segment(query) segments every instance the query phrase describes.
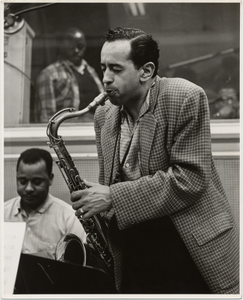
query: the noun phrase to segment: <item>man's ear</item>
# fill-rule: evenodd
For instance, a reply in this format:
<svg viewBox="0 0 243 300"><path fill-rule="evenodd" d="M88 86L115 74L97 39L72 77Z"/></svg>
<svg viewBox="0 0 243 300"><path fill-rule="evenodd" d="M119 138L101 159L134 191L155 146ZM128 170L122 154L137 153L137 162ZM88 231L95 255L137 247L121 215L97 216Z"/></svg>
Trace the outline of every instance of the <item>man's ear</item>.
<svg viewBox="0 0 243 300"><path fill-rule="evenodd" d="M50 178L50 186L51 186L54 178L54 174L53 173L49 176Z"/></svg>
<svg viewBox="0 0 243 300"><path fill-rule="evenodd" d="M144 82L152 78L153 75L155 70L155 66L153 62L148 62L145 64L140 68L141 72L140 80Z"/></svg>

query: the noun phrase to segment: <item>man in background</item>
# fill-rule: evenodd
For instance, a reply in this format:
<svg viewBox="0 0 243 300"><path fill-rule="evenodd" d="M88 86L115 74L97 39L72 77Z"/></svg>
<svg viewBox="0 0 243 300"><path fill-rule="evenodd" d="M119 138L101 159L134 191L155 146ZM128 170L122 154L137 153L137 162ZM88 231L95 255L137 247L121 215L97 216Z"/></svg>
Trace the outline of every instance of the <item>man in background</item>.
<svg viewBox="0 0 243 300"><path fill-rule="evenodd" d="M41 106L40 122L48 122L51 117L58 111L65 108L73 107L77 110L80 110L84 108L101 92L103 92L103 86L95 70L83 59L86 48L86 40L83 32L76 28L70 28L65 31L58 34L57 37L57 43L58 57L57 61L45 68L40 74L37 79L37 91ZM79 118L79 120L84 122L93 121L93 111Z"/></svg>
<svg viewBox="0 0 243 300"><path fill-rule="evenodd" d="M71 206L67 203L59 199L52 196L49 192L49 188L52 184L54 175L52 172L53 161L49 152L43 149L32 148L23 152L18 159L16 168L17 176L17 191L19 196L9 200L4 203L4 222L26 222L26 229L22 249L22 253L37 254L48 258L55 259L56 246L59 240L66 234L72 233L79 237L84 243L86 240L86 235L81 224L75 215Z"/></svg>

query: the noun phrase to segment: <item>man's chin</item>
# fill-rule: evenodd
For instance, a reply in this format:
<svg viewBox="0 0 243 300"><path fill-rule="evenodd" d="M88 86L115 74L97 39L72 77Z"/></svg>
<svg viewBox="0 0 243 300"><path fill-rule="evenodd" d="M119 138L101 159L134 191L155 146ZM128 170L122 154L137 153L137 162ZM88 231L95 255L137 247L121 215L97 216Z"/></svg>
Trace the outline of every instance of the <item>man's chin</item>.
<svg viewBox="0 0 243 300"><path fill-rule="evenodd" d="M110 97L112 98L109 97L110 102L114 105L117 106L121 106L122 104L119 100L119 99L115 97Z"/></svg>
<svg viewBox="0 0 243 300"><path fill-rule="evenodd" d="M110 102L114 105L116 106L120 106L121 105L119 99L119 97L116 97L118 96L114 94L116 93L110 94L112 93L108 93L108 97Z"/></svg>
<svg viewBox="0 0 243 300"><path fill-rule="evenodd" d="M30 198L25 198L23 199L22 197L22 203L26 206L27 206L32 209L35 209L38 205L38 201L37 203L36 199Z"/></svg>
<svg viewBox="0 0 243 300"><path fill-rule="evenodd" d="M76 67L77 65L77 67L81 65L82 61L82 59L73 59L72 62Z"/></svg>

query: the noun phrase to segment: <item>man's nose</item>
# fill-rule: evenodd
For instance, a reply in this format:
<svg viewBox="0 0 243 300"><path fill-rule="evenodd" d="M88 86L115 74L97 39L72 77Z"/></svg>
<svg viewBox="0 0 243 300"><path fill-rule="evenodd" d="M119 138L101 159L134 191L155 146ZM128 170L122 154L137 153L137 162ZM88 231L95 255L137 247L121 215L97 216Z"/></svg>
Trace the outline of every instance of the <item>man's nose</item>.
<svg viewBox="0 0 243 300"><path fill-rule="evenodd" d="M74 50L75 53L78 53L82 51L77 47L75 47Z"/></svg>
<svg viewBox="0 0 243 300"><path fill-rule="evenodd" d="M28 182L26 185L25 190L28 192L30 192L34 190L34 189L31 182Z"/></svg>
<svg viewBox="0 0 243 300"><path fill-rule="evenodd" d="M103 83L107 85L107 84L111 84L114 80L112 74L109 70L105 70L103 74Z"/></svg>

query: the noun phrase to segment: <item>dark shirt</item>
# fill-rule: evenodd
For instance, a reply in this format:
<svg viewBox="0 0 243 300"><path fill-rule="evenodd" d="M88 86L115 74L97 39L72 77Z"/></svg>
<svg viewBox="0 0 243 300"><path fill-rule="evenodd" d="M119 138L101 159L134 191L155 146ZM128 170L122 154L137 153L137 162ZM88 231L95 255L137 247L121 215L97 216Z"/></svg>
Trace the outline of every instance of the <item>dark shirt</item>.
<svg viewBox="0 0 243 300"><path fill-rule="evenodd" d="M79 110L83 109L88 106L89 103L93 101L96 96L100 93L96 83L85 67L83 75L78 72L75 68L72 68L73 72L77 80L79 89L80 99L80 103Z"/></svg>

